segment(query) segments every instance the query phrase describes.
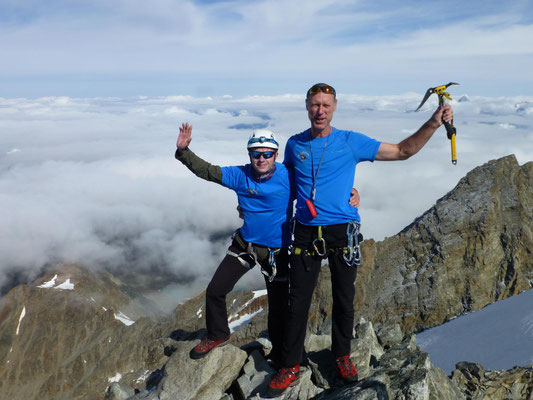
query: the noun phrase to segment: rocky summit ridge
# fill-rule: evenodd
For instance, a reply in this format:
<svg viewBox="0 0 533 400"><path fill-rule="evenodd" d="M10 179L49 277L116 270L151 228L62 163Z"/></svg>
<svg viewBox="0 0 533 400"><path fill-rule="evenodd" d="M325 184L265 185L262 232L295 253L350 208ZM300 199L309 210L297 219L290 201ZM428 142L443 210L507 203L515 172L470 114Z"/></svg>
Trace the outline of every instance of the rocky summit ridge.
<svg viewBox="0 0 533 400"><path fill-rule="evenodd" d="M322 270L311 311L306 342L307 359L299 383L283 396L288 399L533 399L533 366L525 366L506 371L490 371L477 364L459 363L450 377L433 365L428 355L416 345L414 333L529 289L533 286L533 161L520 166L513 155L477 167L466 175L454 189L399 234L379 242L363 241L363 264L358 272L354 308L360 318L354 329L351 354L361 377L360 383L344 386L336 378L329 349L331 324L331 290L327 267ZM0 300L0 398L13 400L42 399L149 399L259 399L265 393L265 379L275 372L267 358L271 346L266 332L266 299L263 292L237 291L228 295L228 307L234 329L231 344L215 350L204 359L192 361L187 354L204 334L204 293L182 304L169 317L149 318L144 316L154 305L141 298L135 298L125 285L109 274L72 265L63 265L53 269L31 284L17 286Z"/></svg>
<svg viewBox="0 0 533 400"><path fill-rule="evenodd" d="M533 161L520 166L514 156L507 156L476 168L467 174L452 191L437 201L435 205L397 235L377 243L371 240L363 243L364 265L358 276L357 289L356 312L373 322L378 327L391 322L400 323L404 332L417 332L443 323L459 315L480 309L494 302L530 289L533 285Z"/></svg>

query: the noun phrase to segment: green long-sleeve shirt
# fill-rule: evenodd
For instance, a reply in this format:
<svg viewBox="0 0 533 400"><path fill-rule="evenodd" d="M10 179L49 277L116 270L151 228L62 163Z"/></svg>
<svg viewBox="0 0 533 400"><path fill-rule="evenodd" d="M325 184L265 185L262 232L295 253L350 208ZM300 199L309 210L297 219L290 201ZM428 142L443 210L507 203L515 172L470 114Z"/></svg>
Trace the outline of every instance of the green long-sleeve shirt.
<svg viewBox="0 0 533 400"><path fill-rule="evenodd" d="M199 157L194 152L187 148L182 152L178 149L176 149L175 158L181 162L190 170L197 176L203 179L220 184L222 184L222 171L221 166L213 165Z"/></svg>

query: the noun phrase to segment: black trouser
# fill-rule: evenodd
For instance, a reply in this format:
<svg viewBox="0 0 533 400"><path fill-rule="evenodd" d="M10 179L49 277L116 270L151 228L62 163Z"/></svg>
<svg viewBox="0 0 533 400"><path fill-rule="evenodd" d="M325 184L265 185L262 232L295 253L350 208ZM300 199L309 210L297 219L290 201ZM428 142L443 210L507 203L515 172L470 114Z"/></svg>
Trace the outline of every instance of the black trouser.
<svg viewBox="0 0 533 400"><path fill-rule="evenodd" d="M332 313L332 352L334 356L343 356L349 354L354 322L354 312L353 303L355 292L355 281L358 268L345 264L342 249L347 245L347 238L346 234L347 224L322 226L323 236L329 249L340 249L327 254L331 276L333 304ZM289 307L287 319L287 327L282 349L283 351L282 364L287 368L303 362L305 336L308 316L313 293L316 286L321 266L321 258L315 255L306 255L303 251L298 255L294 253L290 256L289 285ZM312 251L312 241L317 238L317 227L301 225L297 223L295 231L294 248Z"/></svg>
<svg viewBox="0 0 533 400"><path fill-rule="evenodd" d="M243 266L237 258L231 255L226 255L213 276L207 288L206 295L206 323L209 340L221 340L230 335L226 305L226 296L234 287L237 282L249 269ZM288 307L288 257L286 248L282 248L276 256L277 275L275 280L271 282L265 277L268 299L268 326L269 336L273 344L272 357L278 357L281 352L281 345L286 323L286 315ZM232 252L238 254L244 251L235 238L229 248ZM258 260L260 264L268 263L268 258Z"/></svg>

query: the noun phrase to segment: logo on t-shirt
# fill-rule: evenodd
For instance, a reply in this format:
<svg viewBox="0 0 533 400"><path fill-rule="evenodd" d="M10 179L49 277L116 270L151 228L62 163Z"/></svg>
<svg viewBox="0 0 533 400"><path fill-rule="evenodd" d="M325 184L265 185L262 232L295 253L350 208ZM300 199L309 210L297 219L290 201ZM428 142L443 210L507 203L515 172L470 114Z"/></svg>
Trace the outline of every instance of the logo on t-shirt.
<svg viewBox="0 0 533 400"><path fill-rule="evenodd" d="M305 152L307 151L301 151L303 152L299 153L298 158L301 160L299 161L304 161L309 157L309 153Z"/></svg>
<svg viewBox="0 0 533 400"><path fill-rule="evenodd" d="M245 191L249 193L251 195L257 195L258 193L255 189L251 188L246 188Z"/></svg>

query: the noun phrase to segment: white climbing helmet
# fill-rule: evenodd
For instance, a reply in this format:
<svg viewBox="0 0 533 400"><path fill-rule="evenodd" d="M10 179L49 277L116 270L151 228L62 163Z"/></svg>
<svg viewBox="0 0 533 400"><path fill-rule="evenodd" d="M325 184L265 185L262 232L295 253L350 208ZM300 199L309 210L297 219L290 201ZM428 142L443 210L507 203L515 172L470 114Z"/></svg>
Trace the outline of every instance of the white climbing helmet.
<svg viewBox="0 0 533 400"><path fill-rule="evenodd" d="M269 148L273 149L278 150L279 146L278 142L275 139L274 133L272 131L264 129L258 129L253 132L248 141L247 145L247 149L260 148L264 147L265 148Z"/></svg>

